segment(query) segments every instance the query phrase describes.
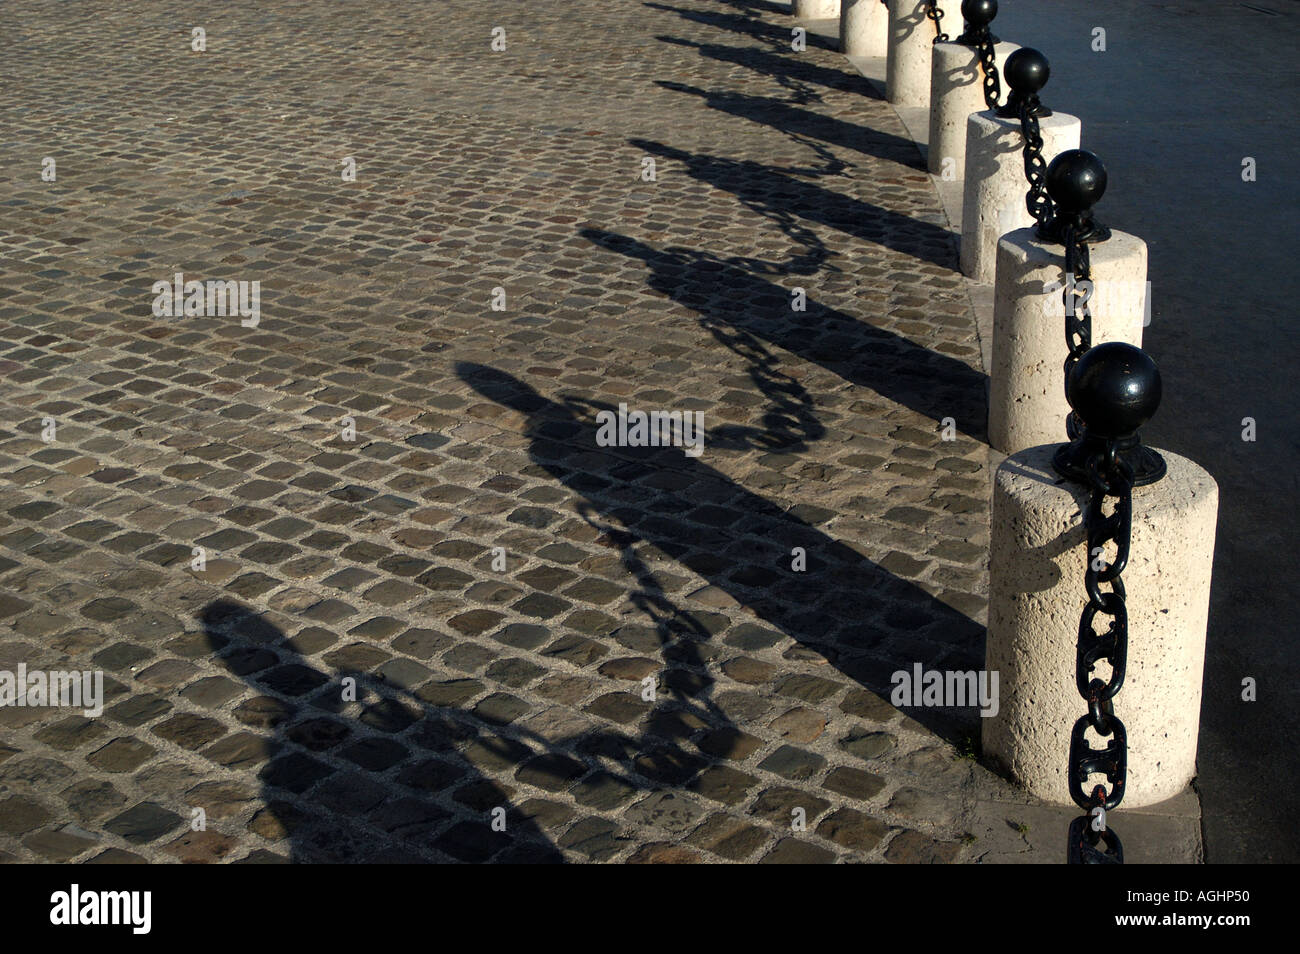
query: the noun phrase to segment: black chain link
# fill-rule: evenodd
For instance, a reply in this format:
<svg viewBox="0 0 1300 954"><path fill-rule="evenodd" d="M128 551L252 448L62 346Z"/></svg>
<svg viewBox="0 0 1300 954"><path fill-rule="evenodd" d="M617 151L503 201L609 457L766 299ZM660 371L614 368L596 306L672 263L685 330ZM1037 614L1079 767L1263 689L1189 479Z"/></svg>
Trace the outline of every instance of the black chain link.
<svg viewBox="0 0 1300 954"><path fill-rule="evenodd" d="M1036 96L1022 98L1019 104L1019 117L1024 140L1023 151L1024 170L1029 187L1026 197L1027 210L1041 228L1045 226L1054 218L1055 212L1052 201L1046 190L1046 180L1047 164L1042 155L1044 142L1040 130L1037 112L1038 102ZM1069 254L1067 243L1067 259Z"/></svg>
<svg viewBox="0 0 1300 954"><path fill-rule="evenodd" d="M935 26L936 36L934 43L947 42L949 39L948 35L942 30L941 21L944 15L943 11L939 6L938 0L929 0L926 16L933 21Z"/></svg>
<svg viewBox="0 0 1300 954"><path fill-rule="evenodd" d="M995 55L994 38L988 28L984 27L980 31L977 38L977 49L983 76L983 93L987 110L997 110L1001 96L1001 83Z"/></svg>
<svg viewBox="0 0 1300 954"><path fill-rule="evenodd" d="M1065 332L1067 351L1064 367L1067 395L1069 377L1076 363L1092 347L1090 299L1092 294L1090 254L1088 243L1080 239L1072 226L1064 230L1066 286L1062 293L1062 301L1065 307ZM1077 421L1072 413L1066 428L1072 440L1076 435ZM1050 221L1051 203L1044 190L1043 198L1047 201ZM1038 141L1041 148L1041 137Z"/></svg>
<svg viewBox="0 0 1300 954"><path fill-rule="evenodd" d="M1087 566L1084 583L1088 600L1079 623L1076 647L1076 688L1087 703L1089 712L1076 721L1071 734L1067 771L1071 799L1087 812L1069 826L1069 863L1123 863L1123 847L1117 835L1106 826L1105 813L1121 804L1127 773L1127 737L1123 722L1114 714L1113 701L1123 683L1127 666L1128 618L1122 574L1128 563L1131 538L1133 471L1119 455L1117 442L1111 440L1087 462L1086 473L1091 495L1084 519L1087 542ZM1072 224L1064 228L1066 283L1063 296L1068 354L1064 367L1067 383L1074 366L1091 345L1091 271L1088 244ZM1108 681L1092 676L1098 662L1107 662L1111 672ZM1107 743L1095 749L1085 736L1089 727ZM1072 413L1066 427L1073 440L1082 424ZM1090 775L1103 774L1111 790L1100 784L1086 788ZM1104 634L1093 628L1098 614L1111 619ZM1106 497L1118 498L1110 515L1105 514ZM1114 555L1108 564L1103 560L1108 547L1114 545Z"/></svg>

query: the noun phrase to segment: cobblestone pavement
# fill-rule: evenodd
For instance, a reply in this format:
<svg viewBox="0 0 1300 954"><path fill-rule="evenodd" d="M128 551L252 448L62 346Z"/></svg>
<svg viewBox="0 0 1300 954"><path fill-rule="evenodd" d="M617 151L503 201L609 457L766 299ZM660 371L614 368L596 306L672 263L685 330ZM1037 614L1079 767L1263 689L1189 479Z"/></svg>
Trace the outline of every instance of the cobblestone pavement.
<svg viewBox="0 0 1300 954"><path fill-rule="evenodd" d="M983 769L970 756L975 710L895 710L887 700L896 669L982 667L988 479L983 377L969 299L936 195L893 111L822 39L792 53L789 16L770 4L692 0L496 4L399 0L366 6L299 2L146 3L9 0L0 9L4 196L0 208L0 670L104 670L104 715L36 706L0 708L0 852L10 860L301 860L962 861L988 853L974 822ZM598 446L596 412L618 407L704 412L704 453ZM152 284L186 278L261 282L261 322L248 328L236 317L154 317ZM190 51L192 27L205 28L207 51Z"/></svg>

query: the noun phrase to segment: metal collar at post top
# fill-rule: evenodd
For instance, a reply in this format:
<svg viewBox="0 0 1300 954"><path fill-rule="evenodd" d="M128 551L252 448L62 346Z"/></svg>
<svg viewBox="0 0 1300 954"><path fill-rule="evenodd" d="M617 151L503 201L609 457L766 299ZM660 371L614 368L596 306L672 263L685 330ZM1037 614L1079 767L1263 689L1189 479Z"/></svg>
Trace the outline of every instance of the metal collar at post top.
<svg viewBox="0 0 1300 954"><path fill-rule="evenodd" d="M973 47L978 46L982 37L987 32L990 43L996 43L1000 40L989 31L989 26L998 13L998 0L962 0L960 10L965 22L965 30L954 42Z"/></svg>
<svg viewBox="0 0 1300 954"><path fill-rule="evenodd" d="M1083 149L1066 150L1057 155L1048 166L1045 181L1046 190L1054 205L1054 216L1038 225L1037 234L1041 239L1058 244L1065 244L1067 230L1072 229L1076 240L1090 244L1098 244L1110 238L1110 230L1093 219L1092 208L1103 197L1107 184L1107 174L1103 162L1094 154Z"/></svg>
<svg viewBox="0 0 1300 954"><path fill-rule="evenodd" d="M1076 439L1060 448L1053 457L1053 469L1064 478L1092 486L1097 475L1111 479L1101 468L1113 469L1112 464L1132 474L1131 486L1142 486L1158 482L1166 473L1167 464L1157 451L1142 444L1138 431L1156 412L1162 396L1161 377L1154 362L1143 350L1123 342L1108 342L1096 346L1087 351L1072 368L1067 386L1068 402L1083 423L1083 430Z"/></svg>
<svg viewBox="0 0 1300 954"><path fill-rule="evenodd" d="M1003 77L1011 88L1007 101L996 113L1000 118L1019 119L1022 104L1029 106L1030 114L1039 117L1051 116L1053 112L1039 101L1038 94L1050 78L1050 65L1046 57L1039 51L1028 47L1023 47L1011 53L1007 58L1002 69Z"/></svg>

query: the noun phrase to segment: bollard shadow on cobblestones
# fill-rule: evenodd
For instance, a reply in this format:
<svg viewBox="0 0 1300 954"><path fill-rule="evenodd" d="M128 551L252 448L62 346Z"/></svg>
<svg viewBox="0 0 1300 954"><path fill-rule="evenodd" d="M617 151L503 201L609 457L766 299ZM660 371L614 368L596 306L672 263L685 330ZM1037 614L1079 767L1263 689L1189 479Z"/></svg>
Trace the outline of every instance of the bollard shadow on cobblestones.
<svg viewBox="0 0 1300 954"><path fill-rule="evenodd" d="M656 2L644 2L645 7L675 14L685 20L721 29L771 43L782 49L789 50L794 21L790 20L789 25L765 21L756 17L733 12L693 10ZM772 4L746 2L727 6L740 9L782 14L788 17L792 12L790 7ZM807 47L838 52L838 39L827 38L809 30L806 36Z"/></svg>
<svg viewBox="0 0 1300 954"><path fill-rule="evenodd" d="M701 42L660 34L656 39L665 43L695 50L702 56L722 62L741 66L774 79L793 93L799 103L817 102L822 99L818 87L853 93L875 99L883 99L882 95L863 75L817 65L804 58L765 50ZM908 140L907 144L915 151L915 146ZM672 84L662 83L669 88L674 88Z"/></svg>
<svg viewBox="0 0 1300 954"><path fill-rule="evenodd" d="M986 440L985 375L959 359L916 345L906 338L809 299L805 313L790 310L790 290L751 270L750 263L718 258L706 252L676 247L659 249L625 235L597 229L583 229L581 235L600 247L644 261L650 271L646 283L699 313L701 322L721 340L724 328L757 341L763 341L822 366L847 380L939 422L951 416L962 433L981 441ZM808 419L812 412L804 399L765 383L757 374L754 380L775 404L773 415L785 420L783 433L811 441L822 434L822 428Z"/></svg>
<svg viewBox="0 0 1300 954"><path fill-rule="evenodd" d="M236 717L263 736L263 747L270 757L259 774L265 808L250 827L270 841L287 835L292 862L349 863L439 861L541 863L563 862L563 856L531 819L511 803L510 793L459 755L459 749L473 744L507 764L527 751L517 739L498 735L490 724L453 707L432 705L415 693L369 674L363 667L328 674L315 667L281 631L249 607L223 598L206 605L199 615L206 640L230 672L259 693L236 708ZM491 810L506 807L506 831L493 831L489 822ZM344 701L342 678L355 679L355 702Z"/></svg>
<svg viewBox="0 0 1300 954"><path fill-rule="evenodd" d="M793 15L793 2L774 2L774 0L716 0L720 5L748 11L786 15Z"/></svg>
<svg viewBox="0 0 1300 954"><path fill-rule="evenodd" d="M709 108L749 121L769 126L791 137L817 140L917 170L925 168L920 152L911 140L853 122L848 122L802 108L799 104L813 101L808 93L794 86L794 103L775 98L728 91L707 90L672 81L658 80L655 84L670 91L690 94L701 98ZM944 238L951 244L947 231L936 226L929 227L943 233ZM835 201L843 203L846 197L836 195ZM749 167L763 168L755 163L749 163ZM653 143L645 147L654 152ZM634 145L646 145L638 141ZM935 263L947 264L946 260Z"/></svg>
<svg viewBox="0 0 1300 954"><path fill-rule="evenodd" d="M745 489L715 469L672 448L622 448L597 446L595 414L615 408L597 401L567 396L550 401L521 380L497 369L461 361L455 373L488 400L527 416L523 429L531 459L580 498L579 509L620 527L616 543L625 554L635 548L649 548L722 590L764 622L821 657L866 688L888 697L892 674L920 662L932 667L970 668L971 660L982 658L984 627L944 604L918 586L901 579L798 516ZM931 731L955 743L968 739L970 725L940 710L915 709L908 714ZM808 564L804 573L790 570L793 547L804 547ZM675 646L709 638L707 633L686 633Z"/></svg>
<svg viewBox="0 0 1300 954"><path fill-rule="evenodd" d="M484 711L430 703L448 687L441 682L412 690L375 676L363 665L326 674L302 654L302 649L252 607L224 599L209 604L198 614L209 647L230 671L258 693L235 709L240 722L264 733L260 745L270 759L259 773L264 809L250 827L269 841L287 837L291 861L310 863L443 862L562 863L565 856L533 820L558 806L516 797L507 777L523 778L549 791L577 784L588 803L621 802L629 792L652 792L685 785L725 759L742 733L710 699L712 684L699 649L710 639L706 627L671 601L633 548L639 538L602 522L591 506L578 511L620 555L621 563L637 584L628 599L650 622L661 646L665 672L661 697L639 721L639 737L614 729L599 729L557 739L491 721ZM686 743L703 725L709 729L705 747L720 757L712 759ZM493 830L492 810L505 809L506 831ZM356 680L352 700L345 699L343 678ZM252 861L275 860L268 851L251 856Z"/></svg>
<svg viewBox="0 0 1300 954"><path fill-rule="evenodd" d="M681 163L692 177L735 195L737 199L749 206L793 216L837 230L851 237L881 245L926 263L956 270L958 261L954 238L947 228L892 211L796 177L790 173L798 170L782 170L751 160L737 160L701 153L692 153L650 140L632 139L629 144L646 153ZM748 117L763 122L763 113Z"/></svg>

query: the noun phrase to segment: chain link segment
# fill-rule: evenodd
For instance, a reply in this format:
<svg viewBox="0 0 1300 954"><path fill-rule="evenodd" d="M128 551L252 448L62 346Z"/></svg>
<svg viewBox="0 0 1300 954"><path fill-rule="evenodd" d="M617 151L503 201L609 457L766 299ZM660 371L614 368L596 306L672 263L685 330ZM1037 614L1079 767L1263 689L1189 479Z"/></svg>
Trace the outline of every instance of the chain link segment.
<svg viewBox="0 0 1300 954"><path fill-rule="evenodd" d="M1128 618L1122 574L1128 563L1131 543L1133 471L1118 454L1118 445L1112 440L1088 461L1085 470L1091 494L1084 517L1087 545L1087 566L1083 582L1087 599L1077 633L1075 685L1089 710L1072 728L1066 775L1072 800L1087 812L1070 826L1068 857L1070 863L1123 863L1123 850L1118 835L1104 825L1105 813L1121 803L1127 776L1127 734L1123 723L1114 713L1113 702L1125 679L1128 638ZM1067 353L1064 368L1067 383L1073 368L1092 345L1090 248L1072 223L1064 228L1066 287L1063 292ZM1066 424L1071 440L1077 436L1082 424L1072 412ZM1099 662L1108 664L1111 676L1105 680L1092 676ZM1111 788L1098 784L1087 790L1089 777L1101 773ZM1098 749L1086 737L1089 728L1107 742ZM1104 633L1095 630L1098 615L1110 619ZM1104 511L1107 498L1117 498L1110 515ZM1106 555L1113 546L1113 555L1107 562ZM1026 128L1027 155L1030 138Z"/></svg>
<svg viewBox="0 0 1300 954"><path fill-rule="evenodd" d="M946 42L950 39L942 29L941 20L945 14L939 6L938 0L929 0L926 14L927 18L933 21L936 33L936 37L933 43Z"/></svg>
<svg viewBox="0 0 1300 954"><path fill-rule="evenodd" d="M1122 463L1114 459L1112 442L1111 451L1089 464L1091 494L1085 518L1088 551L1085 583L1088 599L1080 620L1076 648L1075 686L1089 709L1072 727L1066 775L1072 800L1088 813L1071 823L1068 858L1071 863L1122 863L1122 845L1117 834L1095 819L1095 809L1112 810L1122 802L1127 778L1127 736L1124 724L1114 713L1114 700L1123 683L1127 666L1128 617L1121 574L1127 563L1131 533L1132 475ZM1110 679L1096 678L1093 673L1100 662L1109 664ZM1119 497L1111 516L1103 514L1107 496ZM1099 784L1087 789L1090 776L1102 774L1111 788ZM1099 633L1094 629L1098 615L1110 618L1105 632ZM1088 729L1106 742L1098 749L1087 740ZM1107 563L1103 558L1109 545L1115 546L1115 556Z"/></svg>
<svg viewBox="0 0 1300 954"><path fill-rule="evenodd" d="M1024 171L1029 187L1026 197L1026 208L1040 228L1045 227L1054 218L1055 210L1051 199L1046 190L1047 163L1042 154L1044 142L1041 134L1037 112L1037 97L1027 97L1019 102L1019 118L1024 141L1023 150Z"/></svg>
<svg viewBox="0 0 1300 954"><path fill-rule="evenodd" d="M983 75L983 93L987 110L997 110L1001 96L1001 83L995 55L994 37L986 26L981 30L977 39L977 50Z"/></svg>
<svg viewBox="0 0 1300 954"><path fill-rule="evenodd" d="M1065 329L1067 352L1064 369L1068 389L1069 376L1077 362L1092 347L1090 300L1092 296L1090 253L1088 243L1079 237L1077 230L1072 225L1064 229L1066 285L1062 293L1062 300L1065 307Z"/></svg>

